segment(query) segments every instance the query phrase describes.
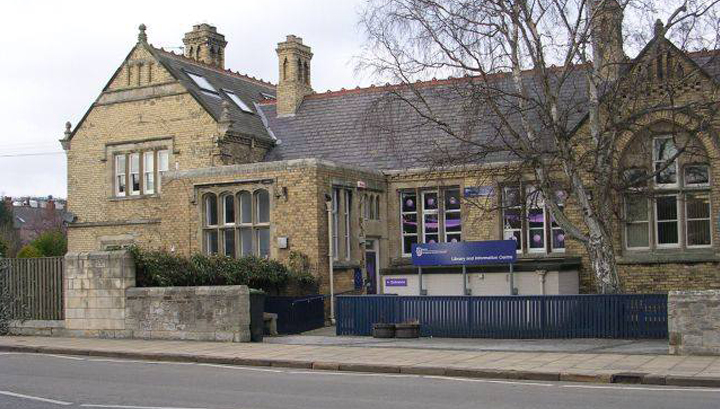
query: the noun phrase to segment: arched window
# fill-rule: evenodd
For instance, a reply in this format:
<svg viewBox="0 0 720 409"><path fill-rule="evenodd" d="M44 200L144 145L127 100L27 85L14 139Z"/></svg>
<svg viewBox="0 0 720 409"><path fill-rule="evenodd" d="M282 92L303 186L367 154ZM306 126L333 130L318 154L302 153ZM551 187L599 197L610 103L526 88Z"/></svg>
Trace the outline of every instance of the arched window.
<svg viewBox="0 0 720 409"><path fill-rule="evenodd" d="M263 189L259 189L254 192L254 196L256 208L255 233L257 255L261 257L268 257L270 252L270 229L269 231L270 214L269 207L270 207L268 190Z"/></svg>
<svg viewBox="0 0 720 409"><path fill-rule="evenodd" d="M303 69L302 64L300 59L298 59L297 62L297 80L300 82L304 81L303 80Z"/></svg>
<svg viewBox="0 0 720 409"><path fill-rule="evenodd" d="M195 51L196 55L195 53L195 59L198 60L200 59L200 55L201 47L198 45Z"/></svg>
<svg viewBox="0 0 720 409"><path fill-rule="evenodd" d="M288 78L288 61L286 57L283 62L283 66L282 70L283 74L283 80L287 80Z"/></svg>
<svg viewBox="0 0 720 409"><path fill-rule="evenodd" d="M655 250L667 248L685 249L706 248L712 245L712 231L710 193L711 179L707 153L695 137L670 131L673 127L667 124L656 124L645 134L636 136L626 149L623 161L623 176L627 189L624 200L624 247L628 250Z"/></svg>
<svg viewBox="0 0 720 409"><path fill-rule="evenodd" d="M380 214L380 196L376 196L375 199L375 218L376 220L380 220L381 219Z"/></svg>
<svg viewBox="0 0 720 409"><path fill-rule="evenodd" d="M303 65L304 69L303 70L304 80L305 84L309 85L310 81L310 75L309 66L307 62L306 61Z"/></svg>
<svg viewBox="0 0 720 409"><path fill-rule="evenodd" d="M218 224L218 207L217 196L214 194L205 194L203 201L204 225L205 228L204 233L204 246L206 254L218 254L218 232L217 228Z"/></svg>

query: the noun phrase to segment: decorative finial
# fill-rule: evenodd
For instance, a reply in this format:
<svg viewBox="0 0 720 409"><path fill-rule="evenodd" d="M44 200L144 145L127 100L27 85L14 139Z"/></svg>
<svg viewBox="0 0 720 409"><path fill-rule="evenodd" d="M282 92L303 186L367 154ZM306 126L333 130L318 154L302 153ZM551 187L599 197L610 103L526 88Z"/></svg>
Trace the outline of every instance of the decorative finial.
<svg viewBox="0 0 720 409"><path fill-rule="evenodd" d="M657 19L654 25L654 33L655 37L660 37L664 36L665 30L664 23L659 19Z"/></svg>
<svg viewBox="0 0 720 409"><path fill-rule="evenodd" d="M69 139L72 133L71 129L72 127L71 122L67 121L65 125L65 132L64 132L66 140L67 139Z"/></svg>
<svg viewBox="0 0 720 409"><path fill-rule="evenodd" d="M140 24L139 28L138 41L144 43L148 42L147 41L147 39L146 28L147 28L145 24Z"/></svg>

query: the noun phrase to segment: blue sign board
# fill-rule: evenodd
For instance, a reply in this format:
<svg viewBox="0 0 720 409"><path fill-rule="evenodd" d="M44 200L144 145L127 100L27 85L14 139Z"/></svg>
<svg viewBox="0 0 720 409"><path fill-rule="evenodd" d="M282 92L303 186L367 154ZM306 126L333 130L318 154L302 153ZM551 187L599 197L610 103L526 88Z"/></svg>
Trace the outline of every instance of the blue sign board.
<svg viewBox="0 0 720 409"><path fill-rule="evenodd" d="M464 187L464 197L468 198L479 197L489 197L494 195L494 186L474 186L470 187Z"/></svg>
<svg viewBox="0 0 720 409"><path fill-rule="evenodd" d="M463 242L448 243L416 244L412 244L412 260L414 265L419 266L440 266L463 265L502 264L512 263L517 259L516 247L516 242L513 240L497 240L495 241Z"/></svg>
<svg viewBox="0 0 720 409"><path fill-rule="evenodd" d="M406 287L407 285L407 279L405 278L386 278L385 281L385 286L388 287Z"/></svg>

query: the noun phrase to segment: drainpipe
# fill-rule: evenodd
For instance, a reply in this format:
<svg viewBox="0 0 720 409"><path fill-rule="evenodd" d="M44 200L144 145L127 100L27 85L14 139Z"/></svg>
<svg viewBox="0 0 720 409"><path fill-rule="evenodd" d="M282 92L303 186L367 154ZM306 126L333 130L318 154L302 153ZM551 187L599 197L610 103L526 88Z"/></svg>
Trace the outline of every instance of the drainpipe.
<svg viewBox="0 0 720 409"><path fill-rule="evenodd" d="M326 203L328 226L328 252L329 274L330 296L331 303L330 308L330 320L333 325L335 324L334 281L334 268L333 245L333 213L332 198L328 195L326 195Z"/></svg>

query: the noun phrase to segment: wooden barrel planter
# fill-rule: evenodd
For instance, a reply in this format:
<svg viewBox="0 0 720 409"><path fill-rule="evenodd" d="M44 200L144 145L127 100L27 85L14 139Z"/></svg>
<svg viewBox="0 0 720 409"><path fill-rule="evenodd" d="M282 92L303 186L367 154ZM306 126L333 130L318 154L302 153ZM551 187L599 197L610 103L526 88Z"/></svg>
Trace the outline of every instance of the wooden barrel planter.
<svg viewBox="0 0 720 409"><path fill-rule="evenodd" d="M420 323L401 323L395 325L395 337L398 338L408 339L411 338L420 338Z"/></svg>
<svg viewBox="0 0 720 409"><path fill-rule="evenodd" d="M372 325L372 334L374 338L394 338L396 333L396 325L387 323L376 323Z"/></svg>

